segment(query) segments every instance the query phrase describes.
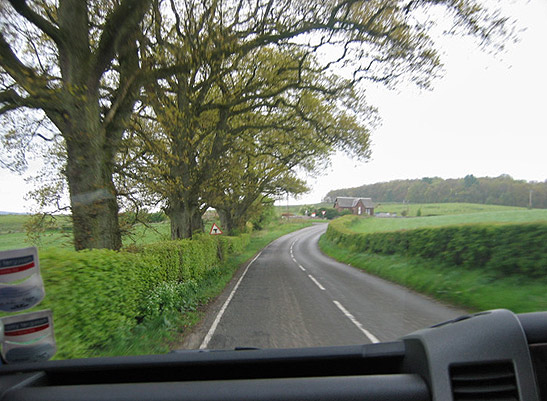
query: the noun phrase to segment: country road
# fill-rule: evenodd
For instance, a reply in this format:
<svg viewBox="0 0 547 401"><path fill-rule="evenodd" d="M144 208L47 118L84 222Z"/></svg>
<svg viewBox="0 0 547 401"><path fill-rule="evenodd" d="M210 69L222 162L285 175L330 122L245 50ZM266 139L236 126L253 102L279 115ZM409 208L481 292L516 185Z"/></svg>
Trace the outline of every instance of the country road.
<svg viewBox="0 0 547 401"><path fill-rule="evenodd" d="M284 236L271 243L255 258L241 270L210 310L198 329L187 338L182 348L232 349L238 347L281 348L357 344L394 340L413 331L466 313L465 311L446 306L402 287L370 275L350 266L337 262L321 253L317 241L327 228L327 224L318 224Z"/></svg>

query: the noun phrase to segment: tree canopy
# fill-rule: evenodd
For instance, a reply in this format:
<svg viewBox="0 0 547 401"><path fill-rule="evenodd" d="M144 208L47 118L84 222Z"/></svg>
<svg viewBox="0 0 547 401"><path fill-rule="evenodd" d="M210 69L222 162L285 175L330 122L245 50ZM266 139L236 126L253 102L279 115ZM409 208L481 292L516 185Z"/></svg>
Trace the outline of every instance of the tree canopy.
<svg viewBox="0 0 547 401"><path fill-rule="evenodd" d="M51 0L9 0L0 5L0 114L4 144L21 151L21 157L3 157L3 164L16 168L24 167L24 150L36 139L52 140L64 148L65 164L61 169L69 190L76 249L103 247L117 249L121 244L118 216L120 196L140 191L162 203L172 222L172 237L190 236L195 219L206 204L204 186L218 178L223 157L234 167L231 151L238 143L237 139L245 138L242 150L270 152L271 161L286 166L272 182L291 177L295 168L313 169L316 164L325 161L333 149L340 149L366 159L369 155L369 133L374 112L365 102L366 82L373 81L395 86L405 79L427 88L442 64L431 33L437 16L453 27L451 33L473 35L482 45L498 48L510 34L508 20L475 0L377 0L301 1L287 0L115 0L107 1ZM34 129L23 129L30 119ZM313 147L303 148L304 142L313 143ZM119 183L132 184L122 188Z"/></svg>

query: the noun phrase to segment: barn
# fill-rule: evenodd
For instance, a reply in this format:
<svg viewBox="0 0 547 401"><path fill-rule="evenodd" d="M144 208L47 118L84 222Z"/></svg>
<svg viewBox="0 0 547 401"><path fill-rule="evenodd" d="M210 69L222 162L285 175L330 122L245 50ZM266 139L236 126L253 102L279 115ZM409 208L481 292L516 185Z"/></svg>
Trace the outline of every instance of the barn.
<svg viewBox="0 0 547 401"><path fill-rule="evenodd" d="M357 215L365 215L374 216L374 209L375 205L370 198L341 197L337 197L334 204L335 209L340 212L347 210L351 211L352 214Z"/></svg>

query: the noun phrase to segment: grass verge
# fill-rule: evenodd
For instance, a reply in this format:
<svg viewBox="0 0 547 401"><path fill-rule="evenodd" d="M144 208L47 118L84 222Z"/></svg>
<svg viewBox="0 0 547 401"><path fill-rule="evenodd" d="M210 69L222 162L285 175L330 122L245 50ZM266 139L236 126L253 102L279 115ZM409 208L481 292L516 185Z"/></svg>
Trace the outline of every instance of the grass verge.
<svg viewBox="0 0 547 401"><path fill-rule="evenodd" d="M255 255L259 251L272 241L286 234L311 225L311 222L292 222L270 226L263 230L252 233L249 244L242 253L226 260L219 266L210 270L203 279L198 282L194 292L189 294L181 311L166 311L160 316L154 318L146 319L130 331L120 333L108 344L90 356L111 356L161 354L177 348L186 332L201 320L205 312L205 306L217 297L223 290L240 266Z"/></svg>
<svg viewBox="0 0 547 401"><path fill-rule="evenodd" d="M398 255L384 255L353 252L345 248L340 247L330 241L323 235L319 242L320 248L325 254L341 262L346 263L375 275L399 284L442 301L475 311L501 308L505 308L517 313L547 310L547 280L533 280L520 276L496 278L483 271L476 271L460 267L445 265L425 259Z"/></svg>

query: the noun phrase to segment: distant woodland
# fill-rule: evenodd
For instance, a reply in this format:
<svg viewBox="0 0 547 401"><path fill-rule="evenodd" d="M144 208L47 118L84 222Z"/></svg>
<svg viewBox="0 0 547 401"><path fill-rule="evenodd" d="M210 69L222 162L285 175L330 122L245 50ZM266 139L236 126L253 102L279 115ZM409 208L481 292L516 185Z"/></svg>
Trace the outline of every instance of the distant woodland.
<svg viewBox="0 0 547 401"><path fill-rule="evenodd" d="M529 182L522 180L516 180L508 175L503 175L494 178L488 177L476 177L472 175L468 175L463 178L453 179L444 179L437 177L425 177L421 179L401 180L371 184L352 188L332 190L326 195L325 200L332 201L338 196L369 197L375 202L401 202L424 203L465 202L473 203L528 207L537 208L547 208L547 180L543 182Z"/></svg>

